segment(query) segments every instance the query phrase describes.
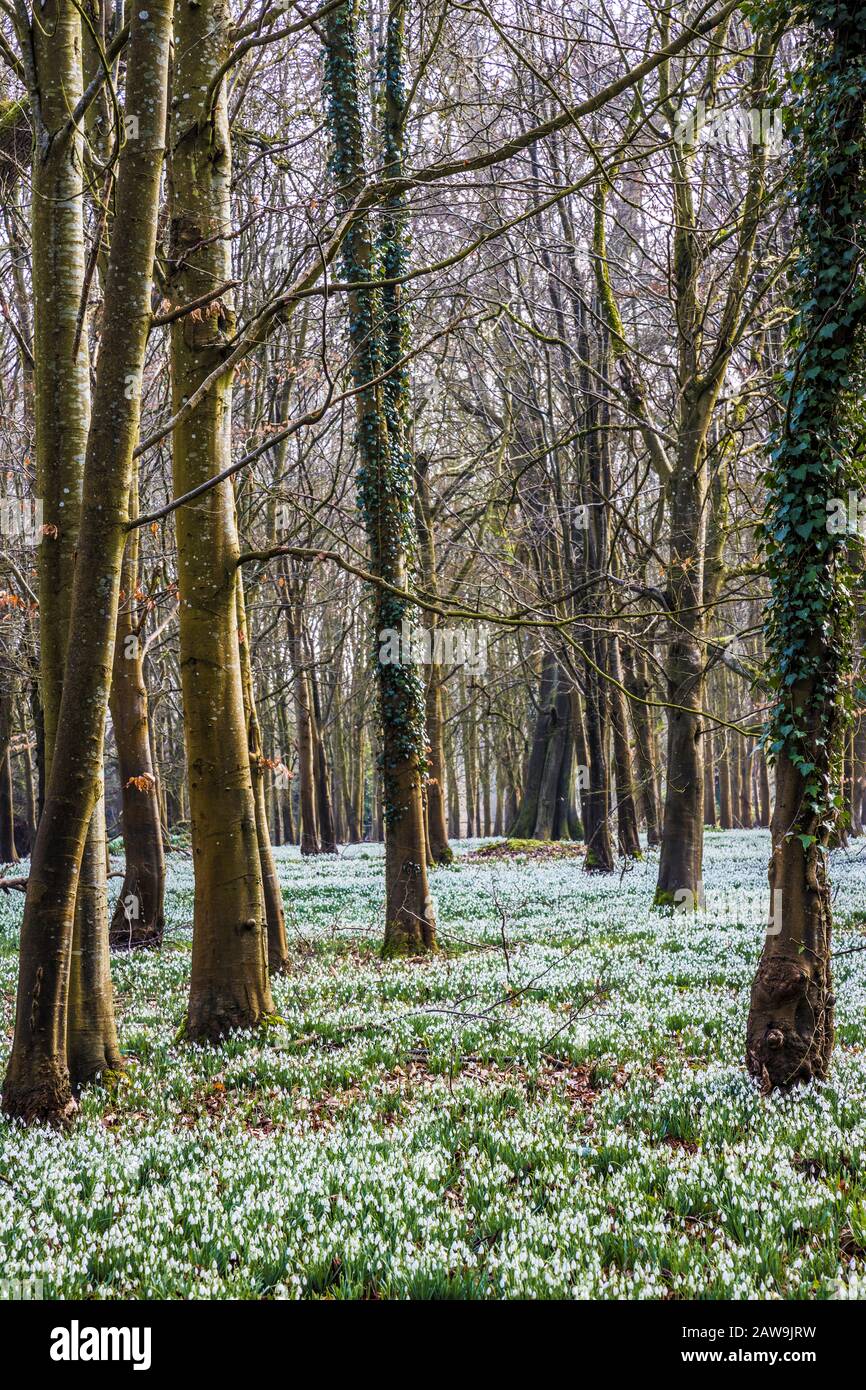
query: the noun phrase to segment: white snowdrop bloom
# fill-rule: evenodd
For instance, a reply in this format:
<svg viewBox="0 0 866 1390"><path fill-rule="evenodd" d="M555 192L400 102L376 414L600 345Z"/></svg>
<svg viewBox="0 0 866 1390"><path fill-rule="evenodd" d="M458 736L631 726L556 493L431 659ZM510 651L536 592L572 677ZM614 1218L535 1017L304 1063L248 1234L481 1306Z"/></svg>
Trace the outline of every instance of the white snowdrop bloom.
<svg viewBox="0 0 866 1390"><path fill-rule="evenodd" d="M432 875L439 915L456 953L422 968L378 961L367 931L379 908L381 872L378 854L352 854L322 865L281 848L276 861L304 945L302 970L273 983L280 1028L195 1049L174 1043L188 979L192 879L189 863L170 856L167 949L159 956L114 960L122 1043L137 1059L119 1093L85 1092L79 1128L66 1138L0 1125L0 1168L17 1186L0 1185L0 1239L6 1264L39 1269L61 1297L315 1297L338 1284L342 1293L414 1298L449 1291L477 1297L744 1297L803 1297L843 1274L841 1231L862 1225L866 1108L866 953L841 957L836 968L840 1035L832 1079L788 1099L761 1099L741 1069L742 1023L761 932L753 921L664 918L650 912L651 860L620 883L594 882L567 860L496 867L496 893L508 916L513 1003L503 1003L505 971L489 867L466 861ZM722 896L765 886L766 834L707 835L707 882ZM837 941L866 886L866 867L836 856ZM12 998L19 907L6 894L0 902L4 997ZM291 1047L312 1033L327 1039L325 1046ZM463 1017L441 1012L459 998Z"/></svg>

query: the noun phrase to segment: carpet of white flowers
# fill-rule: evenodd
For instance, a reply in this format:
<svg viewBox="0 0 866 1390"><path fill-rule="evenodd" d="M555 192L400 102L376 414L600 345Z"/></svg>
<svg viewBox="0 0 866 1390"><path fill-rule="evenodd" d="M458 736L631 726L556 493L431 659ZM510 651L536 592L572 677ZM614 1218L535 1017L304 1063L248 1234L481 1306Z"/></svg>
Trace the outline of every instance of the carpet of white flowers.
<svg viewBox="0 0 866 1390"><path fill-rule="evenodd" d="M849 1297L866 1291L866 949L866 852L856 843L834 855L838 1035L832 1079L787 1098L759 1096L742 1065L744 1021L766 908L767 833L731 832L706 835L707 910L696 917L652 913L655 857L608 878L585 875L579 858L460 858L432 875L444 951L434 962L381 962L382 864L378 847L355 847L336 857L302 861L295 850L278 850L294 970L273 989L281 1022L210 1049L178 1041L189 972L192 877L188 854L170 854L167 937L162 952L114 958L121 1045L128 1060L124 1082L84 1093L78 1125L66 1136L0 1121L0 1278L41 1277L48 1298L400 1298L405 1297L758 1298ZM1 1067L11 1039L20 894L0 895Z"/></svg>

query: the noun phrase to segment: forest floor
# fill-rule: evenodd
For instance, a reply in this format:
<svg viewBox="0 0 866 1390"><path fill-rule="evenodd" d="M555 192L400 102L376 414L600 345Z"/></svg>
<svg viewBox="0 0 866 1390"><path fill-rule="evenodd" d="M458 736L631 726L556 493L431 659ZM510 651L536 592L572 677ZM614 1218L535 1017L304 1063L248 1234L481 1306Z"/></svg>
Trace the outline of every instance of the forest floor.
<svg viewBox="0 0 866 1390"><path fill-rule="evenodd" d="M280 1023L212 1049L178 1042L189 972L192 871L188 855L170 854L167 938L162 952L114 958L119 1030L128 1064L123 1082L84 1093L78 1125L68 1137L0 1123L0 1278L42 1276L45 1297L522 1297L866 1297L866 949L866 851L858 841L834 855L838 1037L831 1081L786 1099L760 1097L742 1068L745 1015L766 912L767 832L706 834L707 911L694 918L652 913L655 855L608 879L587 876L578 857L467 857L432 875L444 952L434 961L380 961L382 866L378 847L356 846L337 858L301 861L296 850L278 850L294 973L274 984ZM0 895L0 1068L11 1039L20 894Z"/></svg>

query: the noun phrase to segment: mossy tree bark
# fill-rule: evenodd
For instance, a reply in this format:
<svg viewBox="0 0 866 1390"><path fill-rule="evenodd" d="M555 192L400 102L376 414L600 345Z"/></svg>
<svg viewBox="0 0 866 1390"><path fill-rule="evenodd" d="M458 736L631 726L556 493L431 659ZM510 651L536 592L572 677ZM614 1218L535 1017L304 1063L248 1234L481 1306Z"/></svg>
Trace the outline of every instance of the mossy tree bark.
<svg viewBox="0 0 866 1390"><path fill-rule="evenodd" d="M30 99L36 134L33 169L32 232L35 379L34 402L38 494L42 502L45 533L39 552L40 641L40 686L42 741L41 788L50 770L60 710L80 514L83 471L90 417L88 341L85 319L77 333L85 280L83 225L82 139L79 130L67 130L68 114L83 87L80 17L74 7L59 0L45 9L31 36L36 88ZM58 1006L63 1013L73 1088L120 1064L113 1013L107 939L104 812L100 805L95 812L75 919L73 952L65 964L73 969L57 978Z"/></svg>
<svg viewBox="0 0 866 1390"><path fill-rule="evenodd" d="M255 1026L273 1010L268 974L268 949L255 798L252 784L237 618L238 543L234 491L228 479L177 511L180 649L195 887L193 946L187 1034L193 1040L213 1040L235 1029ZM231 280L230 199L231 151L223 81L211 97L210 89L230 48L231 15L227 0L190 4L181 2L175 12L170 182L171 202L170 296L174 308L198 299ZM180 496L224 470L231 458L231 378L227 373L173 431L173 473L175 493ZM176 318L171 331L172 396L175 411L221 363L235 321L228 290L202 313Z"/></svg>
<svg viewBox="0 0 866 1390"><path fill-rule="evenodd" d="M609 418L609 401L605 392L599 391L589 369L590 349L587 306L582 300L576 307L581 392L583 399L583 496L587 522L584 534L584 567L587 606L604 612L609 554L608 506L604 483L605 469L603 455ZM589 625L580 633L584 654L584 701L587 756L587 784L582 793L582 816L586 847L583 869L587 872L613 872L614 857L610 831L609 694L604 674L606 667L605 637ZM603 344L599 357L603 363L606 355Z"/></svg>
<svg viewBox="0 0 866 1390"><path fill-rule="evenodd" d="M528 751L520 806L516 817L507 830L510 838L528 839L534 836L545 766L548 759L548 749L555 725L555 716L557 661L553 651L545 651L542 658L537 707L532 740Z"/></svg>
<svg viewBox="0 0 866 1390"><path fill-rule="evenodd" d="M715 784L715 736L713 730L709 730L704 733L704 751L705 755L704 768L704 825L715 829L717 825L716 793Z"/></svg>
<svg viewBox="0 0 866 1390"><path fill-rule="evenodd" d="M121 1069L122 1059L117 1042L110 963L109 922L106 885L107 845L104 798L101 787L88 827L78 878L70 969L67 1027L67 1059L73 1092L104 1074Z"/></svg>
<svg viewBox="0 0 866 1390"><path fill-rule="evenodd" d="M256 704L242 574L239 570L237 588L237 627L240 643L240 654L251 778L255 805L256 829L266 921L268 949L268 967L271 974L285 973L289 964L282 893L271 843L265 792L266 767L260 726Z"/></svg>
<svg viewBox="0 0 866 1390"><path fill-rule="evenodd" d="M427 840L430 859L435 864L446 864L452 862L453 854L449 844L446 817L446 770L444 748L444 716L442 691L443 671L441 662L436 659L436 632L439 622L437 614L428 613L426 619L430 631L431 657L426 686L425 718L428 747L428 775L425 788ZM416 454L415 463L415 513L418 538L419 567L423 584L429 596L437 595L437 577L433 514L428 475L428 459Z"/></svg>
<svg viewBox="0 0 866 1390"><path fill-rule="evenodd" d="M554 652L546 651L543 656L536 717L532 740L527 757L522 797L517 815L508 825L508 835L515 839L533 839L545 841L567 839L571 836L570 812L574 743L573 707L573 683L566 666Z"/></svg>
<svg viewBox="0 0 866 1390"><path fill-rule="evenodd" d="M660 828L657 776L651 712L647 702L652 696L652 688L649 679L646 659L643 652L624 646L622 651L625 683L629 694L629 709L635 736L635 758L637 770L637 789L641 808L647 831L647 843L650 848L659 844Z"/></svg>
<svg viewBox="0 0 866 1390"><path fill-rule="evenodd" d="M608 637L608 670L610 678L609 692L616 792L618 846L620 854L626 858L637 859L642 857L638 828L629 733L629 724L619 637L615 632Z"/></svg>
<svg viewBox="0 0 866 1390"><path fill-rule="evenodd" d="M567 674L563 665L557 663L556 695L551 712L552 727L537 805L537 811L531 838L543 841L569 839L568 812L570 793L573 736L571 722L573 701Z"/></svg>
<svg viewBox="0 0 866 1390"><path fill-rule="evenodd" d="M83 494L63 687L45 803L33 852L22 927L15 1035L3 1092L4 1112L23 1119L65 1123L74 1108L66 1055L67 1001L76 898L88 828L101 795L104 740L134 444L137 437L144 352L151 319L151 289L165 129L168 60L172 13L168 0L152 0L147 11L133 11L128 59L127 108L139 115L138 138L125 143L119 159L114 234L108 264L102 338L84 469ZM75 49L75 32L68 31L68 42Z"/></svg>
<svg viewBox="0 0 866 1390"><path fill-rule="evenodd" d="M14 689L0 693L0 863L16 863L18 859L14 836L14 812L10 747L13 729Z"/></svg>
<svg viewBox="0 0 866 1390"><path fill-rule="evenodd" d="M110 705L117 754L122 803L122 823L125 858L125 874L110 927L110 944L123 948L160 946L164 928L165 865L158 784L150 745L148 697L144 671L145 647L139 599L139 533L137 527L128 534L121 576L121 603L118 615ZM134 477L130 495L130 519L138 516L138 477Z"/></svg>
<svg viewBox="0 0 866 1390"><path fill-rule="evenodd" d="M667 771L660 860L655 903L666 908L687 900L697 907L702 899L704 764L701 711L704 703L706 618L704 586L711 501L708 448L713 415L734 348L748 321L747 292L750 284L755 241L765 195L767 149L759 142L752 149L728 288L718 313L718 329L711 345L704 334L707 306L701 297L706 278L705 263L708 242L699 221L692 184L693 142L673 138L670 146L673 224L673 279L676 332L678 409L672 475L668 481L667 506L670 529L667 604L671 617L666 677L668 702ZM774 45L761 39L755 46L748 99L753 110L765 107ZM664 113L673 133L676 116L668 63L659 68ZM667 37L670 15L662 20L663 37Z"/></svg>
<svg viewBox="0 0 866 1390"><path fill-rule="evenodd" d="M303 611L297 576L286 561L283 568L284 588L283 610L289 634L289 658L292 669L296 736L298 759L298 787L301 855L306 856L321 854L316 790L315 742L313 731L313 717L312 697L303 641Z"/></svg>
<svg viewBox="0 0 866 1390"><path fill-rule="evenodd" d="M321 839L321 852L327 854L337 853L337 837L330 761L323 731L323 710L317 673L311 660L309 674L309 685L312 702L312 726L317 808Z"/></svg>

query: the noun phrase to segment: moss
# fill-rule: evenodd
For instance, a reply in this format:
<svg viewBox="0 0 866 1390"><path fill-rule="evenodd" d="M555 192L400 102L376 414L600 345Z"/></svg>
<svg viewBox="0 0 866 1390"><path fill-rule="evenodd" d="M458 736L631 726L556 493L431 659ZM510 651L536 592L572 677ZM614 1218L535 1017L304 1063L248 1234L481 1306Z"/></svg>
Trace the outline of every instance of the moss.
<svg viewBox="0 0 866 1390"><path fill-rule="evenodd" d="M678 890L657 888L656 891L653 904L654 908L672 913L675 907L680 907L682 904L677 902L678 894Z"/></svg>
<svg viewBox="0 0 866 1390"><path fill-rule="evenodd" d="M21 128L27 122L27 104L24 99L14 100L6 100L0 100L0 138Z"/></svg>
<svg viewBox="0 0 866 1390"><path fill-rule="evenodd" d="M624 351L624 329L610 278L607 248L605 218L608 187L601 181L596 188L594 198L593 250L596 285L603 317L611 333L610 350L614 362Z"/></svg>
<svg viewBox="0 0 866 1390"><path fill-rule="evenodd" d="M492 855L496 853L500 853L504 850L511 853L523 853L544 847L545 842L532 839L514 838L480 847L477 852L480 855Z"/></svg>
<svg viewBox="0 0 866 1390"><path fill-rule="evenodd" d="M31 145L31 131L27 100L13 100L0 100L0 182L13 182L22 165L28 161Z"/></svg>
<svg viewBox="0 0 866 1390"><path fill-rule="evenodd" d="M415 933L407 932L404 922L397 920L387 924L384 941L381 950L381 959L386 960L415 958L423 956L428 957L432 954L438 954L440 950L438 943L426 944L421 937L420 929Z"/></svg>
<svg viewBox="0 0 866 1390"><path fill-rule="evenodd" d="M264 1016L260 1021L258 1026L263 1030L274 1029L287 1026L287 1019L276 1013L272 1013Z"/></svg>

